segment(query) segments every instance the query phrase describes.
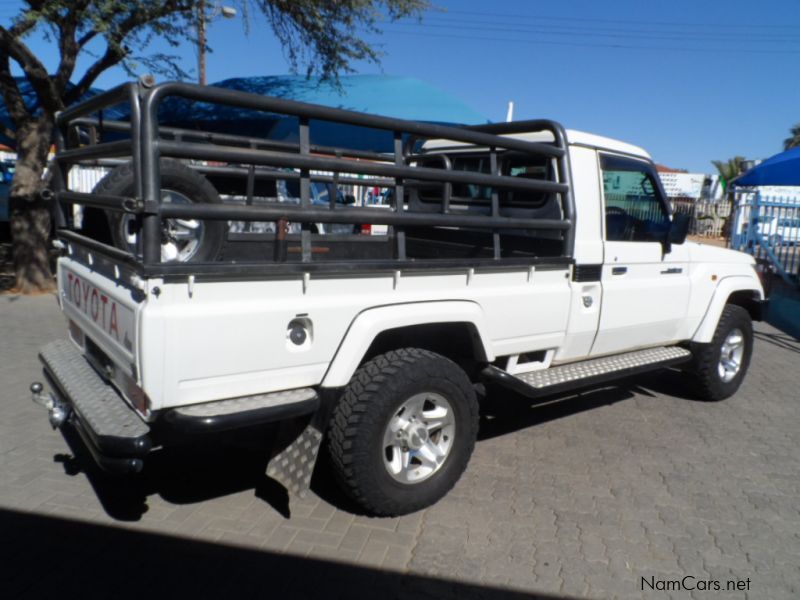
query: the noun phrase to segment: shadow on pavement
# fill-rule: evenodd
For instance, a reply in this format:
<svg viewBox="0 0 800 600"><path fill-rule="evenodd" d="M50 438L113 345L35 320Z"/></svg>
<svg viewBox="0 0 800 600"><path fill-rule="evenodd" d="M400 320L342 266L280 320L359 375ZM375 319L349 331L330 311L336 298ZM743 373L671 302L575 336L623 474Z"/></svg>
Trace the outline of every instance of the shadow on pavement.
<svg viewBox="0 0 800 600"><path fill-rule="evenodd" d="M62 433L73 454L56 455L55 460L62 463L65 473L71 476L85 473L107 515L119 521L139 521L148 510L147 497L157 495L174 505L192 504L249 490L287 519L291 517L289 496L283 486L265 475L267 448L257 439L241 440L235 445L221 444L214 441L158 451L148 458L144 471L136 476L114 476L106 474L97 467L75 432L65 427ZM617 385L535 400L527 398L505 389L490 388L482 400L479 440L486 440L561 418L633 398L635 393L652 396L656 393L682 398L692 398L692 392L681 372L676 370L663 370L620 381ZM345 495L337 483L325 452L321 452L311 485L313 493L338 509L354 514L364 514L362 509Z"/></svg>
<svg viewBox="0 0 800 600"><path fill-rule="evenodd" d="M157 597L228 598L239 600L254 598L278 598L375 599L491 599L556 598L409 574L402 574L347 564L219 544L8 510L0 510L0 529L3 533L3 543L0 547L0 560L3 567L2 586L4 598L101 598L136 599Z"/></svg>
<svg viewBox="0 0 800 600"><path fill-rule="evenodd" d="M265 449L246 444L235 446L217 443L199 444L161 450L148 457L145 468L141 474L129 476L109 475L98 468L76 433L70 428L63 428L61 431L73 455L56 455L55 460L62 463L66 474L73 476L84 473L107 514L120 521L138 521L148 511L147 496L156 495L171 503L179 505L197 503L250 489L261 499L286 518L290 518L289 497L284 487L265 475L267 453Z"/></svg>
<svg viewBox="0 0 800 600"><path fill-rule="evenodd" d="M490 387L481 402L481 419L478 440L490 439L582 412L632 398L633 394L627 389L620 387L605 387L601 389L592 389L579 393L571 392L567 395L550 396L539 399L532 399L506 389Z"/></svg>
<svg viewBox="0 0 800 600"><path fill-rule="evenodd" d="M625 379L621 379L613 384L607 384L600 388L588 388L584 391L572 392L535 399L528 398L504 388L488 388L481 402L481 420L479 440L489 439L554 420L633 398L635 394L653 397L655 394L666 395L687 400L696 400L697 397L686 374L676 369L663 369Z"/></svg>
<svg viewBox="0 0 800 600"><path fill-rule="evenodd" d="M797 338L787 333L780 332L778 333L770 333L757 331L753 333L757 340L771 344L779 348L796 353L800 353L800 339Z"/></svg>

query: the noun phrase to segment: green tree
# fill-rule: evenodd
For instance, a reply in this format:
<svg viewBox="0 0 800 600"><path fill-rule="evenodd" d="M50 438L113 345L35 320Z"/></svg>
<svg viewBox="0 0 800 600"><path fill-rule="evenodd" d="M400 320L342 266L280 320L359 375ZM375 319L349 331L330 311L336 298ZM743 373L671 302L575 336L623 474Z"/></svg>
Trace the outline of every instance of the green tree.
<svg viewBox="0 0 800 600"><path fill-rule="evenodd" d="M800 146L800 123L796 123L790 130L790 137L786 138L783 143L784 147L784 150L788 150L792 148Z"/></svg>
<svg viewBox="0 0 800 600"><path fill-rule="evenodd" d="M121 68L131 75L141 71L174 78L186 77L177 55L147 52L151 39L164 39L170 47L197 43L198 10L206 4L199 0L27 0L8 26L0 26L0 92L14 127L3 127L2 133L13 140L19 158L10 192L11 228L17 292L26 293L52 290L53 280L48 259L48 244L51 227L49 207L40 197L48 152L52 141L54 114L84 96L102 73L112 68ZM280 43L293 71L303 67L308 74L318 74L329 80L337 80L339 73L351 71L353 62L361 60L377 62L382 54L359 36L362 32L379 33L381 21L420 15L430 5L426 0L235 0L247 25L265 20ZM33 34L43 35L59 50L58 64L49 69L25 42ZM34 92L34 100L25 99L12 69L20 70ZM92 59L86 68L76 72L79 60Z"/></svg>
<svg viewBox="0 0 800 600"><path fill-rule="evenodd" d="M720 177L721 185L723 186L723 190L727 192L730 181L740 174L741 166L745 158L741 156L737 156L735 157L724 161L716 160L711 161L713 165L717 170Z"/></svg>
<svg viewBox="0 0 800 600"><path fill-rule="evenodd" d="M735 156L735 157L724 161L716 160L711 161L713 165L717 170L720 178L720 182L726 195L726 199L730 201L730 210L727 215L719 215L725 219L722 231L722 236L728 240L730 237L730 228L732 221L731 216L736 212L735 197L729 186L730 182L740 174L743 162L745 158L741 156Z"/></svg>

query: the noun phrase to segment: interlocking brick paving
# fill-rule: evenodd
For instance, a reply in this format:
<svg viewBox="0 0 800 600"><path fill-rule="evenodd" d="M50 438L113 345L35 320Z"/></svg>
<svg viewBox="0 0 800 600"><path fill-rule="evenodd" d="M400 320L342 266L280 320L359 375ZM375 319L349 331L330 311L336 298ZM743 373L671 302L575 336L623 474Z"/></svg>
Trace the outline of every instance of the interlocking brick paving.
<svg viewBox="0 0 800 600"><path fill-rule="evenodd" d="M291 597L494 597L510 589L552 597L627 598L798 598L800 588L800 342L760 323L749 377L737 396L719 404L693 401L679 371L667 371L531 406L529 400L491 389L484 403L481 439L465 476L444 500L428 510L398 519L374 519L362 515L340 494L323 463L316 473L308 500L288 499L280 487L265 478L263 456L251 447L192 447L156 456L139 478L113 478L97 473L76 441L50 429L44 411L29 401L29 382L41 378L36 348L64 334L64 325L53 296L27 297L0 296L0 538L0 587L31 598L85 584L98 598L183 590L190 580L212 597L224 582L233 597L263 597L276 591ZM660 585L689 575L698 580L749 580L750 592L651 591L641 579ZM135 584L119 582L129 567ZM101 584L124 586L106 595Z"/></svg>

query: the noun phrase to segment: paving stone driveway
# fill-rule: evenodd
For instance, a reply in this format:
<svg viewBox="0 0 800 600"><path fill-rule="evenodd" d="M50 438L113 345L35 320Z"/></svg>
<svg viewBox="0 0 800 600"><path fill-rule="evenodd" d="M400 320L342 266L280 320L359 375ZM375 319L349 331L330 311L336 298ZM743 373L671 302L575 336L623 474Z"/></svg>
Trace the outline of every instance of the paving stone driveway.
<svg viewBox="0 0 800 600"><path fill-rule="evenodd" d="M140 597L158 592L192 590L196 597L262 598L280 590L288 597L495 597L515 590L547 597L636 598L799 598L800 586L800 343L761 323L753 361L747 383L733 399L715 405L691 401L679 373L665 372L536 406L506 393L490 395L477 449L465 477L444 501L421 513L397 519L374 519L354 514L322 468L317 470L310 499L287 503L279 488L264 479L261 457L235 448L218 455L196 448L159 457L139 479L111 479L95 472L79 448L49 428L43 411L28 400L28 383L41 377L35 351L42 343L63 335L64 328L53 297L0 297L0 587L3 597L41 597L78 591L96 597ZM705 580L719 581L723 591L678 591L674 582L688 576L689 587ZM750 591L725 591L729 579Z"/></svg>

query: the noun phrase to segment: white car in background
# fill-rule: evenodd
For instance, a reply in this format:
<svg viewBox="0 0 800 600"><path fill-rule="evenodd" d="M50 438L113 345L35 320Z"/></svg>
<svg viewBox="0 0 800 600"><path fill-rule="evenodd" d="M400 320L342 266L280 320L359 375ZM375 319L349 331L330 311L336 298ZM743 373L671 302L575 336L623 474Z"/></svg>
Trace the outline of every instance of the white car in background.
<svg viewBox="0 0 800 600"><path fill-rule="evenodd" d="M771 246L792 245L800 244L800 215L794 216L787 216L766 215L756 217L754 221L757 227L757 232L763 237L767 239Z"/></svg>

